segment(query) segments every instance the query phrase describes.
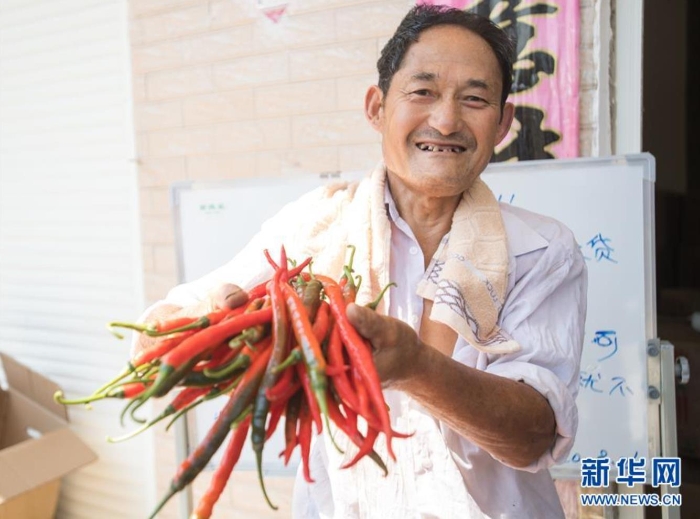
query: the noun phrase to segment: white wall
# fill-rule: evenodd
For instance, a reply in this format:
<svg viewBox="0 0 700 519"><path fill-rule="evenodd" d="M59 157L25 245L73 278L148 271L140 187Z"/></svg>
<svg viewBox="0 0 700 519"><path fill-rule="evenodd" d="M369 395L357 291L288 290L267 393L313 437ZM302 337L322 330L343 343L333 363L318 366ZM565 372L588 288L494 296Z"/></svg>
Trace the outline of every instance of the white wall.
<svg viewBox="0 0 700 519"><path fill-rule="evenodd" d="M135 319L143 307L137 180L134 163L130 53L128 43L126 0L0 0L0 349L58 382L70 397L90 393L126 365L129 345L120 343L105 330L105 322L116 319ZM98 454L100 460L65 479L57 517L72 518L129 518L145 516L151 502L153 460L146 437L115 446L107 443L104 437L124 433L116 419L122 404L98 403L91 412L79 407L71 408L72 427Z"/></svg>

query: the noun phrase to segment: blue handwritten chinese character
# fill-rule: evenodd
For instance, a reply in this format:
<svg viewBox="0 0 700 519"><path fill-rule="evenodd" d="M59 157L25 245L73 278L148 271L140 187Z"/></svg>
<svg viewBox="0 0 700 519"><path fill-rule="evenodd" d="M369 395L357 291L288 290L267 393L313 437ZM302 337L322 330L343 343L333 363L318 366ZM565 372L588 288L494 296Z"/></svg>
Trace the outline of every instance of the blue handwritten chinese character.
<svg viewBox="0 0 700 519"><path fill-rule="evenodd" d="M618 262L612 258L611 255L614 250L608 243L613 240L604 237L599 233L591 239L587 244L590 248L594 251L596 259L599 263L603 259L616 263Z"/></svg>
<svg viewBox="0 0 700 519"><path fill-rule="evenodd" d="M609 391L609 395L612 395L615 391L619 391L620 394L624 397L628 393L633 395L633 392L626 383L625 377L616 376L611 379L615 384Z"/></svg>
<svg viewBox="0 0 700 519"><path fill-rule="evenodd" d="M610 458L583 458L581 461L581 487L607 487L609 483Z"/></svg>
<svg viewBox="0 0 700 519"><path fill-rule="evenodd" d="M504 198L502 194L499 194L498 199L499 202L503 201L504 202L510 204L512 204L515 196L515 194L511 194L510 198L507 200L502 199Z"/></svg>
<svg viewBox="0 0 700 519"><path fill-rule="evenodd" d="M652 459L652 486L657 487L662 484L666 484L676 488L680 486L681 463L680 458L662 457L656 457Z"/></svg>
<svg viewBox="0 0 700 519"><path fill-rule="evenodd" d="M591 374L581 370L579 377L579 385L584 389L588 388L595 392L600 393L604 391L596 387L596 383L601 380L601 373Z"/></svg>
<svg viewBox="0 0 700 519"><path fill-rule="evenodd" d="M629 488L636 483L644 483L646 478L645 474L646 458L637 459L630 457L622 457L617 461L618 473L616 480L617 483L626 483Z"/></svg>
<svg viewBox="0 0 700 519"><path fill-rule="evenodd" d="M611 357L617 352L618 348L618 344L616 335L616 331L610 330L600 330L595 332L595 336L592 342L603 348L612 348L612 351L604 357L597 359L601 361Z"/></svg>

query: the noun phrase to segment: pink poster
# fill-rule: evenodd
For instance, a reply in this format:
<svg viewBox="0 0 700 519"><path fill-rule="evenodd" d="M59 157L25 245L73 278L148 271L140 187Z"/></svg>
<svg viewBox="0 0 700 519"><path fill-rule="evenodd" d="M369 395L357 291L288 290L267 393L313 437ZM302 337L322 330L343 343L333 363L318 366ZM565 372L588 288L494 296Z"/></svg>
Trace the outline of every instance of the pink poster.
<svg viewBox="0 0 700 519"><path fill-rule="evenodd" d="M474 12L488 17L505 30L516 41L517 55L513 87L509 99L516 107L515 119L510 134L497 149L493 161L576 157L579 153L579 35L580 26L579 0L507 0L418 0L417 4L445 5Z"/></svg>

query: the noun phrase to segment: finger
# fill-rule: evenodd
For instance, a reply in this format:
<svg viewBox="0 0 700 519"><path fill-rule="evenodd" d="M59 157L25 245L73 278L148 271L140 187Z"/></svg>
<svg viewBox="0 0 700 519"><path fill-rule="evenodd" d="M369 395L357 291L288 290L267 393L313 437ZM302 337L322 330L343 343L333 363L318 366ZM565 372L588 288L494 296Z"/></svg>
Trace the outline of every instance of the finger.
<svg viewBox="0 0 700 519"><path fill-rule="evenodd" d="M386 334L391 334L391 326L385 320L385 319L374 311L359 305L352 303L347 306L346 313L349 321L361 336L369 340L375 348L383 348L390 339Z"/></svg>
<svg viewBox="0 0 700 519"><path fill-rule="evenodd" d="M211 296L213 304L218 308L230 308L232 309L240 306L246 303L248 299L248 295L247 292L238 286L233 284L224 284L215 291Z"/></svg>

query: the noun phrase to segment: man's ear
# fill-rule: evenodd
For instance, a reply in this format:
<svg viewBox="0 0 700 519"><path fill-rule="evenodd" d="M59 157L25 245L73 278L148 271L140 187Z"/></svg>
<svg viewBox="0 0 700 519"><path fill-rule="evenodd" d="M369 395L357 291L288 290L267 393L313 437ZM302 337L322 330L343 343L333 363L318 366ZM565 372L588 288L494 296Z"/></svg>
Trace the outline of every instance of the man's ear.
<svg viewBox="0 0 700 519"><path fill-rule="evenodd" d="M513 103L505 103L502 112L501 118L499 122L496 139L496 144L498 144L505 138L508 133L512 123L514 116L514 108L515 108Z"/></svg>
<svg viewBox="0 0 700 519"><path fill-rule="evenodd" d="M365 114L367 119L374 129L381 132L382 122L382 110L383 94L378 85L371 85L368 90L365 96Z"/></svg>

